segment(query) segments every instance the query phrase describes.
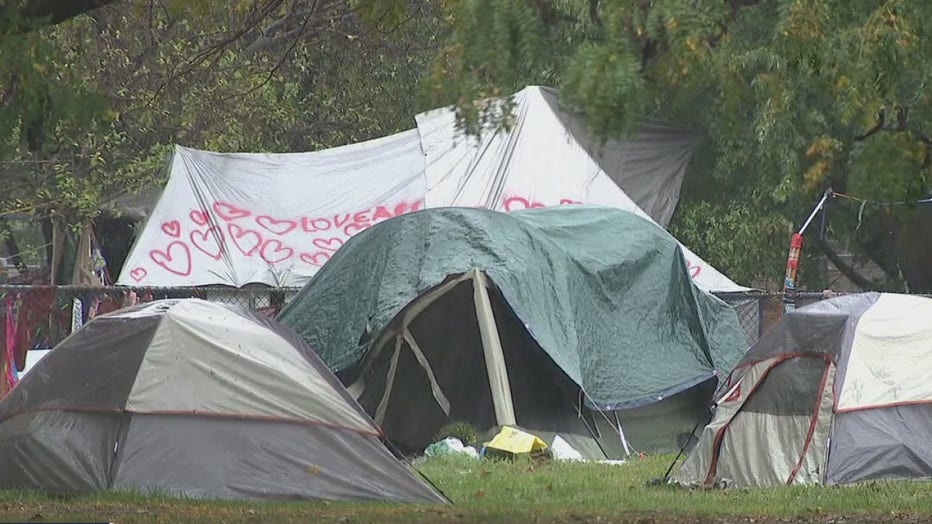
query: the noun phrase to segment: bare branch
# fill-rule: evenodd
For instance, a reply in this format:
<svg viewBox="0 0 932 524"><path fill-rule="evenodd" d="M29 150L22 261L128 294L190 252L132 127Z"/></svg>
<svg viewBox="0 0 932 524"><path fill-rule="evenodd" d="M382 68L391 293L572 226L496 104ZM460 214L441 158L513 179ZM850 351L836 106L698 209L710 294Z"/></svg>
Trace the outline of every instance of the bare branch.
<svg viewBox="0 0 932 524"><path fill-rule="evenodd" d="M847 278L853 283L865 291L884 291L883 287L865 277L859 273L850 265L845 262L825 239L817 238L816 240L819 247L833 265Z"/></svg>
<svg viewBox="0 0 932 524"><path fill-rule="evenodd" d="M599 12L600 0L589 0L588 5L588 12L590 20L593 24L597 25L601 25L601 20Z"/></svg>
<svg viewBox="0 0 932 524"><path fill-rule="evenodd" d="M275 74L281 67L294 50L299 42L299 38L294 38L290 46L274 66L268 73L267 77L261 82L245 92L234 95L231 97L238 97L247 95L265 86L271 81ZM299 33L304 31L309 22L313 17L318 5L319 0L313 0L311 7L304 11L307 13L302 24L298 29Z"/></svg>
<svg viewBox="0 0 932 524"><path fill-rule="evenodd" d="M340 0L331 0L324 2L316 1L309 7L302 7L307 4L294 3L290 11L282 17L272 22L266 29L262 31L259 37L246 48L246 53L257 53L269 50L283 43L300 37L310 30L321 29L319 25L307 25L306 20L313 15L327 12L340 4ZM352 13L351 9L334 17L331 21L336 21L347 17ZM295 23L298 19L301 23Z"/></svg>
<svg viewBox="0 0 932 524"><path fill-rule="evenodd" d="M285 0L261 0L260 6L254 8L245 22L241 27L222 40L209 45L202 49L180 67L172 70L143 107L149 107L160 97L167 85L175 79L189 73L202 63L220 56L224 50L250 31L254 29L279 8Z"/></svg>
<svg viewBox="0 0 932 524"><path fill-rule="evenodd" d="M866 139L880 131L884 128L885 122L885 115L884 111L880 111L878 115L878 120L875 126L874 126L862 135L856 136L854 138L855 141L861 141Z"/></svg>

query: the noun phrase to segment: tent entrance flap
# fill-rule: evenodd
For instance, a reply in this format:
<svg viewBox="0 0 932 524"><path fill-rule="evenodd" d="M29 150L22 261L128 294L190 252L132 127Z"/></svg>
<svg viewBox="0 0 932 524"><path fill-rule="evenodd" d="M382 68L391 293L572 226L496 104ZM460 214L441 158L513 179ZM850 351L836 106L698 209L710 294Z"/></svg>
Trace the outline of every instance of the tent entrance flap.
<svg viewBox="0 0 932 524"><path fill-rule="evenodd" d="M416 360L420 365L425 373L430 383L432 395L447 417L450 413L450 403L446 396L443 392L428 361L411 334L409 330L405 328L403 334L404 340L415 356Z"/></svg>
<svg viewBox="0 0 932 524"><path fill-rule="evenodd" d="M372 346L370 353L367 357L357 378L347 389L355 399L359 399L366 387L366 382L365 378L383 349L393 337L398 337L403 330L407 330L415 318L437 300L445 296L463 281L469 280L470 274L466 273L450 279L423 294L400 313L395 322L399 327L385 329Z"/></svg>
<svg viewBox="0 0 932 524"><path fill-rule="evenodd" d="M763 486L803 482L817 476L824 454L824 438L830 416L825 416L826 403L831 401L825 397L827 378L832 374L828 362L819 358L802 356L779 359L772 363L754 386L735 415L723 426L718 457L710 472L715 478L728 479L741 486Z"/></svg>
<svg viewBox="0 0 932 524"><path fill-rule="evenodd" d="M394 382L397 372L398 361L402 344L402 338L397 336L386 379L386 382L384 390L376 410L375 421L380 426L384 423L385 413L393 388Z"/></svg>
<svg viewBox="0 0 932 524"><path fill-rule="evenodd" d="M401 449L418 450L430 442L442 425L454 421L468 421L482 427L516 424L515 406L497 317L488 288L491 284L480 270L472 270L459 275L448 277L444 283L425 292L416 300L410 303L377 338L377 342L361 364L361 369L349 389L392 441Z"/></svg>

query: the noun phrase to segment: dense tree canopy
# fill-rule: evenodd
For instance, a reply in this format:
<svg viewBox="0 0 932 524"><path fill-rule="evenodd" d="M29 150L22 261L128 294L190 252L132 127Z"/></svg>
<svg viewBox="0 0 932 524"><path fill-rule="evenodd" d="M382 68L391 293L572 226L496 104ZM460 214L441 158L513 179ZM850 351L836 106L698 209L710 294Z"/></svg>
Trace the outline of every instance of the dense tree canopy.
<svg viewBox="0 0 932 524"><path fill-rule="evenodd" d="M475 130L482 114L471 101L510 91L530 82L559 85L567 105L582 114L595 132L605 135L624 133L642 115L660 116L704 131L705 140L692 167L673 231L686 243L740 282L779 282L790 229L799 225L825 188L878 201L915 201L932 191L930 81L932 77L932 36L926 26L932 14L932 3L893 0L669 0L611 2L562 0L511 1L463 0L451 2L455 31L433 66L430 85L436 101L457 102L465 125ZM890 275L890 282L859 281L867 287L894 286L901 273L916 287L932 291L929 270L913 270L912 264L932 258L932 252L911 250L929 219L908 206L867 206L859 211L859 203L835 198L830 209L826 238L859 243ZM811 270L809 280L820 276Z"/></svg>
<svg viewBox="0 0 932 524"><path fill-rule="evenodd" d="M94 215L111 195L144 186L161 177L166 153L174 143L219 150L293 151L318 149L368 138L410 126L413 112L431 106L456 103L463 124L474 133L485 122L502 123L479 102L535 83L560 87L566 107L581 114L595 133L605 136L627 133L641 116L654 116L691 126L705 135L689 171L672 232L736 281L779 286L789 233L810 211L825 188L881 202L912 202L932 192L929 82L932 71L932 38L924 24L932 17L932 3L901 0L630 0L235 0L231 2L141 1L32 2L0 0L0 173L7 191L0 195L0 210L35 209L75 222ZM836 197L830 203L827 222L813 225L811 238L823 231L827 242L808 242L801 276L815 286L827 285L816 261L823 251L863 287L932 291L932 243L916 241L932 236L931 206L883 205ZM874 259L888 276L876 282L850 271L834 250L855 248ZM93 7L109 4L86 13L57 11L63 5Z"/></svg>
<svg viewBox="0 0 932 524"><path fill-rule="evenodd" d="M94 216L111 197L157 184L165 175L166 156L173 144L223 151L297 151L321 149L387 134L413 125L418 78L437 48L443 20L429 2L408 2L404 12L378 3L331 0L239 0L231 2L154 1L113 3L50 26L48 17L4 17L9 27L33 29L0 33L0 142L0 170L6 191L0 194L0 211L29 210L73 224Z"/></svg>

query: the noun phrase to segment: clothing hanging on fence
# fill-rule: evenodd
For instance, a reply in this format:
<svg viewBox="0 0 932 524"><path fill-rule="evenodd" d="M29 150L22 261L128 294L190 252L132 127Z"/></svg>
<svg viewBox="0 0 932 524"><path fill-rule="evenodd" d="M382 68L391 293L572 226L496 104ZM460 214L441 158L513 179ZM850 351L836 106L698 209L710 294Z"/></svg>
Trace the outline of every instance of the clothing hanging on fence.
<svg viewBox="0 0 932 524"><path fill-rule="evenodd" d="M82 306L81 317L82 320L81 325L85 324L96 315L91 314L96 310L96 305L100 302L100 297L95 293L87 292L78 295L76 299L80 301Z"/></svg>
<svg viewBox="0 0 932 524"><path fill-rule="evenodd" d="M256 314L257 313L270 318L275 318L278 313L280 308L275 306L268 306L266 307L258 308L254 310Z"/></svg>
<svg viewBox="0 0 932 524"><path fill-rule="evenodd" d="M56 290L52 287L38 287L21 294L20 308L17 317L15 354L17 369L22 369L25 365L25 355L28 350L39 347L50 347L70 333L71 321L71 301L61 304L56 296Z"/></svg>
<svg viewBox="0 0 932 524"><path fill-rule="evenodd" d="M72 302L71 327L69 331L73 333L78 330L85 323L84 312L85 308L83 306L82 300L79 298L74 298Z"/></svg>
<svg viewBox="0 0 932 524"><path fill-rule="evenodd" d="M116 311L139 303L153 301L152 292L147 290L142 297L132 290L114 294L113 290L101 292L91 291L76 296L67 292L63 289L50 286L37 286L9 296L0 295L7 302L0 302L0 378L0 396L9 386L9 381L25 368L27 351L38 349L49 349L97 316Z"/></svg>
<svg viewBox="0 0 932 524"><path fill-rule="evenodd" d="M18 382L17 367L15 359L16 324L14 316L14 298L11 296L6 299L4 315L3 330L4 331L3 342L2 369L2 384L0 384L0 398L4 397Z"/></svg>

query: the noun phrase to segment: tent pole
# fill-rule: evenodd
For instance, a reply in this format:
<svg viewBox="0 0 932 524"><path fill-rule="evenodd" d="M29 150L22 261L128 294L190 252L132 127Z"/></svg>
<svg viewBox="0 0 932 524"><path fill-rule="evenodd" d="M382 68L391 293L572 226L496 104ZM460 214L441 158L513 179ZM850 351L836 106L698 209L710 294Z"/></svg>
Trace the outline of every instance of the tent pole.
<svg viewBox="0 0 932 524"><path fill-rule="evenodd" d="M627 457L631 455L630 449L621 424L618 415L617 410L613 410L617 431Z"/></svg>
<svg viewBox="0 0 932 524"><path fill-rule="evenodd" d="M384 391L376 410L375 419L376 424L381 427L384 421L385 414L392 391L394 382L396 376L398 361L402 343L402 337L399 333L396 337L395 347L391 358L389 368L386 377L386 383Z"/></svg>
<svg viewBox="0 0 932 524"><path fill-rule="evenodd" d="M652 478L648 480L646 484L649 486L655 486L669 483L670 481L672 471L680 457L684 455L685 450L691 440L702 423L701 422L697 422L684 444L680 447L679 451L664 474L663 478Z"/></svg>
<svg viewBox="0 0 932 524"><path fill-rule="evenodd" d="M516 425L516 421L509 382L501 344L487 288L487 282L484 273L475 268L470 274L473 281L475 310L479 326L496 419L497 425Z"/></svg>

